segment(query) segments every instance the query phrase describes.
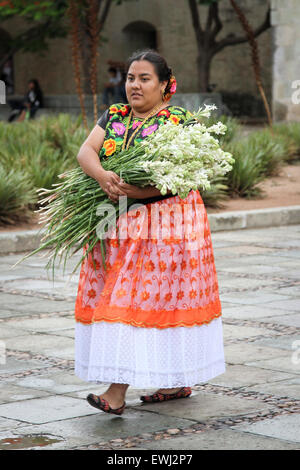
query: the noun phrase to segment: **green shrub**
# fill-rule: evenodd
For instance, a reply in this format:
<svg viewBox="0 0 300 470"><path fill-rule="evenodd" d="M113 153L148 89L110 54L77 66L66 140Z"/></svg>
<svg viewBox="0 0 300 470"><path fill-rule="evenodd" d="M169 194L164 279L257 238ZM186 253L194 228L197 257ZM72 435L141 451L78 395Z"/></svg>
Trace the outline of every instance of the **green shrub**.
<svg viewBox="0 0 300 470"><path fill-rule="evenodd" d="M249 151L253 156L256 152L261 162L262 171L265 177L271 176L275 176L279 174L279 170L285 162L287 155L287 149L286 142L276 134L272 135L270 129L266 129L250 134L247 139Z"/></svg>
<svg viewBox="0 0 300 470"><path fill-rule="evenodd" d="M286 162L292 162L300 159L300 122L290 122L288 123L279 123L273 125L274 133L277 138L281 138L285 143L287 151Z"/></svg>
<svg viewBox="0 0 300 470"><path fill-rule="evenodd" d="M225 176L220 176L211 181L211 188L207 190L203 190L199 191L204 202L205 206L215 208L222 208L225 206L220 202L229 199L228 189L228 185L226 184L227 180Z"/></svg>
<svg viewBox="0 0 300 470"><path fill-rule="evenodd" d="M295 153L296 146L289 135L283 133L283 125L280 133L273 129L273 134L270 128L254 132L239 140L235 140L228 143L224 143L224 150L228 151L233 154L235 161L232 169L227 175L227 182L230 194L250 198L261 196L263 192L257 186L263 179L280 174L280 168L290 160L291 156Z"/></svg>
<svg viewBox="0 0 300 470"><path fill-rule="evenodd" d="M207 118L203 121L206 126L210 125L210 126L219 121L220 121L225 125L227 126L227 130L225 134L223 135L214 135L218 140L221 144L230 142L235 139L238 135L239 131L241 127L238 120L235 118L226 115L222 115L218 117L209 116L211 117Z"/></svg>
<svg viewBox="0 0 300 470"><path fill-rule="evenodd" d="M82 117L74 118L70 115L66 114L60 114L56 117L41 117L40 123L43 130L43 139L47 141L51 147L51 148L59 150L65 153L67 158L73 161L78 152L79 148L87 137L85 130L81 125L82 123Z"/></svg>
<svg viewBox="0 0 300 470"><path fill-rule="evenodd" d="M1 176L2 180L1 207L4 211L1 216L2 221L7 220L7 223L28 218L28 211L25 206L30 204L32 209L37 204L36 189L41 188L50 188L59 181L58 175L68 169L78 166L76 156L82 143L86 137L85 129L81 126L82 122L81 117L75 118L66 114L50 117L42 117L36 120L10 124L5 122L0 122L0 138L3 143L0 148ZM14 180L20 189L13 192ZM8 207L12 207L11 213L8 220ZM7 201L4 195L7 191ZM35 198L31 195L34 190ZM5 176L7 174L7 183Z"/></svg>
<svg viewBox="0 0 300 470"><path fill-rule="evenodd" d="M37 196L35 190L39 188L50 188L59 181L58 175L78 165L76 157L80 147L87 137L81 115L77 118L65 113L53 116L43 116L34 120L11 124L4 122L0 122L0 137L2 144L0 148L1 177L0 200L1 208L0 223L10 223L14 220L28 217L28 210L34 208L37 203ZM201 193L205 205L212 207L223 207L219 202L236 195L248 198L260 196L262 192L258 185L266 177L278 174L279 169L285 164L298 160L300 155L300 123L282 123L273 125L273 134L269 128L254 132L245 137L240 137L241 126L238 119L223 115L204 119L205 125L211 125L218 121L223 122L227 127L226 135L216 135L223 149L232 153L235 160L232 170L223 177L217 178L211 182L211 189ZM93 129L93 122L89 122L89 129Z"/></svg>
<svg viewBox="0 0 300 470"><path fill-rule="evenodd" d="M5 168L9 169L14 168L18 169L22 168L26 174L28 174L32 183L35 188L49 188L54 184L58 182L58 175L64 171L78 165L76 157L80 147L86 136L85 130L80 127L80 118L75 119L66 114L62 114L56 117L42 117L37 120L31 121L26 121L12 125L6 123L0 126L0 134L5 144L0 149L0 159Z"/></svg>
<svg viewBox="0 0 300 470"><path fill-rule="evenodd" d="M0 164L0 225L5 226L3 225L13 224L19 221L28 221L32 216L32 210L37 200L37 194L30 181L28 175L24 174L22 169L17 170L13 169L8 170Z"/></svg>
<svg viewBox="0 0 300 470"><path fill-rule="evenodd" d="M232 142L226 146L226 151L228 151L232 154L235 161L232 169L226 176L229 194L232 196L237 196L249 198L261 195L261 189L256 187L265 177L264 172L264 168L262 164L263 150L257 150L257 148L249 145L248 139L244 139L236 142Z"/></svg>

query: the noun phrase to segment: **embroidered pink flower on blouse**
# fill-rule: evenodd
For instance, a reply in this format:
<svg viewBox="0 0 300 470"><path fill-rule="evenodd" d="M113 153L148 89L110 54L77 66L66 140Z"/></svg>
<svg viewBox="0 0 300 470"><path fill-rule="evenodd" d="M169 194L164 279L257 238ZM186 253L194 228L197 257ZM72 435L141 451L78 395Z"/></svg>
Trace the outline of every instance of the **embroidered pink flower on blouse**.
<svg viewBox="0 0 300 470"><path fill-rule="evenodd" d="M132 127L132 129L134 129L139 126L137 125L140 125L142 123L139 121L134 121Z"/></svg>
<svg viewBox="0 0 300 470"><path fill-rule="evenodd" d="M158 128L158 124L153 124L155 125L152 125L146 128L142 131L142 135L143 137L151 134Z"/></svg>
<svg viewBox="0 0 300 470"><path fill-rule="evenodd" d="M118 135L123 135L125 131L125 129L126 129L124 124L118 122L114 122L112 125L112 126L114 130L117 134Z"/></svg>

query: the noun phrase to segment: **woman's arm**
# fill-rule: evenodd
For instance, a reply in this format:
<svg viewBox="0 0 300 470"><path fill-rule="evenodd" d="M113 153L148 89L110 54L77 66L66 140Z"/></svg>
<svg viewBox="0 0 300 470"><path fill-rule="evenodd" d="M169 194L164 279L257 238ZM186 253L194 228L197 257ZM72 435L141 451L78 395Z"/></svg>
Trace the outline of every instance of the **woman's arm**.
<svg viewBox="0 0 300 470"><path fill-rule="evenodd" d="M126 196L135 199L142 199L161 195L160 191L153 186L149 186L142 188L121 182L120 177L114 172L104 170L100 162L99 153L104 141L105 134L105 130L97 124L82 145L77 156L77 159L84 172L96 180L102 188L114 202L118 202L119 196Z"/></svg>
<svg viewBox="0 0 300 470"><path fill-rule="evenodd" d="M77 157L79 164L85 173L98 181L101 177L104 172L105 171L101 165L100 160L98 155L102 146L104 141L105 131L99 126L97 124L86 139L81 146L79 151Z"/></svg>
<svg viewBox="0 0 300 470"><path fill-rule="evenodd" d="M99 153L104 141L105 134L105 130L97 124L93 129L80 148L77 159L84 172L96 180L104 191L109 195L107 184L109 183L113 185L116 192L120 195L126 195L116 186L119 182L120 178L115 172L104 170L100 162Z"/></svg>
<svg viewBox="0 0 300 470"><path fill-rule="evenodd" d="M157 196L161 196L161 193L158 189L153 186L147 186L143 188L142 189L142 197L140 198L144 199ZM167 191L167 194L171 194L171 190Z"/></svg>
<svg viewBox="0 0 300 470"><path fill-rule="evenodd" d="M126 193L127 197L137 199L145 199L157 196L161 196L161 192L156 188L153 186L147 186L142 188L122 182L121 182L116 186ZM171 191L167 191L167 194L171 194Z"/></svg>

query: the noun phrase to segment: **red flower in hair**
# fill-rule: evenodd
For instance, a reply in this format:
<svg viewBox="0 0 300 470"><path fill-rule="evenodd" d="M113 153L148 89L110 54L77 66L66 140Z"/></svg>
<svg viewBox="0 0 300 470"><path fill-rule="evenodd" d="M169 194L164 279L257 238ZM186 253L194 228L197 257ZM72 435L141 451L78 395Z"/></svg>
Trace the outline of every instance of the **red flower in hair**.
<svg viewBox="0 0 300 470"><path fill-rule="evenodd" d="M169 88L170 88L168 92L164 97L164 101L168 101L171 97L173 95L176 93L177 83L174 75L172 75L169 82Z"/></svg>
<svg viewBox="0 0 300 470"><path fill-rule="evenodd" d="M174 76L172 76L170 80L171 85L170 92L172 95L175 94L177 86L177 84L176 80Z"/></svg>

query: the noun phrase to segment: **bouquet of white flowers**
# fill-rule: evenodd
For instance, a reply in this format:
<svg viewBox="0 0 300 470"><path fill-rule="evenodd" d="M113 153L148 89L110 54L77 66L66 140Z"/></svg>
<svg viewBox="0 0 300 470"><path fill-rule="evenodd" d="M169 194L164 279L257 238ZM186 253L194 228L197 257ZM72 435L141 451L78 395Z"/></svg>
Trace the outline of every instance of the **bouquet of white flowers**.
<svg viewBox="0 0 300 470"><path fill-rule="evenodd" d="M150 184L158 188L164 196L169 189L173 194L177 193L183 200L192 189L196 190L201 188L205 190L210 188L210 180L214 177L225 174L232 168L231 164L234 160L229 152L224 152L220 147L219 143L210 133L224 134L227 128L221 121L209 127L197 122L193 120L174 126L170 121L163 126L141 143L143 147L145 156L139 165L148 175ZM206 106L206 110L197 112L197 117L209 116L209 109L215 109L214 105ZM153 161L151 156L156 155Z"/></svg>
<svg viewBox="0 0 300 470"><path fill-rule="evenodd" d="M158 127L157 131L139 143L128 149L114 154L101 163L105 170L117 173L126 183L143 187L149 185L155 186L164 196L169 189L173 194L177 194L183 199L187 196L190 190L205 189L210 188L210 180L219 175L223 175L230 171L234 160L231 154L222 150L217 139L210 134L224 134L227 128L221 121L209 127L198 121L204 117L210 117L210 109L216 109L215 105L205 105L205 109L201 109L182 124L175 125L170 122ZM53 189L40 188L37 192L48 195L38 203L47 205L35 212L41 212L41 223L45 222L46 233L42 240L42 244L35 250L18 261L15 265L30 256L44 249L50 248L49 260L45 268L50 268L51 264L54 277L54 265L57 255L65 256L64 269L68 255L71 256L88 244L88 248L73 271L73 273L99 240L105 267L105 242L99 235L99 223L101 219L99 207L114 204L116 217L121 214L119 207L109 199L96 180L84 173L79 167L59 175L63 182L55 184ZM139 200L127 199L126 211L130 205ZM109 217L102 216L102 221L110 222ZM69 255L70 250L75 247L74 251Z"/></svg>

